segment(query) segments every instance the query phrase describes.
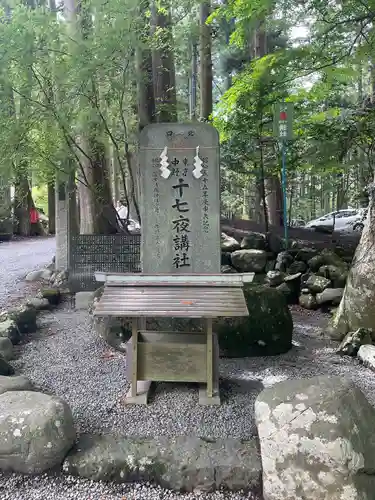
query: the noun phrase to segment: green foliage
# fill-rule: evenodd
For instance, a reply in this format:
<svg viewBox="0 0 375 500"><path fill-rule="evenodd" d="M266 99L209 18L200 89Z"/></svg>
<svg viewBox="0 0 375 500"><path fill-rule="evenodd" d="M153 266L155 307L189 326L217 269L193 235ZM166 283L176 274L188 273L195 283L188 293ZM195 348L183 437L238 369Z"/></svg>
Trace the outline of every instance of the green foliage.
<svg viewBox="0 0 375 500"><path fill-rule="evenodd" d="M349 186L347 200L358 200L374 169L375 110L372 105L374 81L373 69L375 1L331 3L326 0L284 0L276 4L270 0L228 0L216 3L210 19L213 35L214 93L215 99L214 124L219 130L222 142L223 209L241 213L244 206L244 192L263 175L280 175L280 146L272 137L273 105L285 99L294 103L294 140L287 145L287 162L290 195L306 177L312 185L309 192L313 202L341 189L344 176ZM50 11L45 4L12 0L12 9L4 8L1 14L5 22L0 23L0 175L7 180L29 176L39 188L55 179L56 173L81 169L83 162L97 161L100 153L113 151L122 166L126 166L125 147L134 152L137 146L137 85L139 77L135 54L145 48L173 50L176 78L178 118L182 121L188 120L192 54L192 46L199 41L199 0L184 0L178 3L162 0L155 3L157 13L172 16L173 40L169 31L159 27L150 35L153 13L148 0L84 0L76 13ZM267 35L267 54L254 59L255 35L262 29ZM308 39L297 42L291 38L292 28L302 23L310 29ZM307 214L310 209L301 195L295 205ZM45 194L35 194L45 205Z"/></svg>

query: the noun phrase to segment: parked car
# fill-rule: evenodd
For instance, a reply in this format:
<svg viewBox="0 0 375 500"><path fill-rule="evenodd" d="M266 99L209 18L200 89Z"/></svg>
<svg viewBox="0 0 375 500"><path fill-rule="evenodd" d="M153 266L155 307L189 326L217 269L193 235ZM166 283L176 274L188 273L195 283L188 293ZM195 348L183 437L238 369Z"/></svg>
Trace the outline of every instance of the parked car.
<svg viewBox="0 0 375 500"><path fill-rule="evenodd" d="M290 227L304 227L306 223L305 222L303 219L299 218L295 219L292 219L290 223Z"/></svg>
<svg viewBox="0 0 375 500"><path fill-rule="evenodd" d="M304 227L312 229L326 228L332 230L343 232L350 232L354 230L360 230L358 224L362 224L363 212L362 210L352 209L345 209L329 213L321 217L308 222Z"/></svg>
<svg viewBox="0 0 375 500"><path fill-rule="evenodd" d="M368 208L363 208L359 210L360 220L353 223L353 230L358 232L362 232L364 225L368 212Z"/></svg>
<svg viewBox="0 0 375 500"><path fill-rule="evenodd" d="M128 219L127 221L125 220L121 220L121 225L124 230L126 226L127 230L128 231L131 233L139 233L140 231L141 226L140 226L139 222L136 221L132 219Z"/></svg>

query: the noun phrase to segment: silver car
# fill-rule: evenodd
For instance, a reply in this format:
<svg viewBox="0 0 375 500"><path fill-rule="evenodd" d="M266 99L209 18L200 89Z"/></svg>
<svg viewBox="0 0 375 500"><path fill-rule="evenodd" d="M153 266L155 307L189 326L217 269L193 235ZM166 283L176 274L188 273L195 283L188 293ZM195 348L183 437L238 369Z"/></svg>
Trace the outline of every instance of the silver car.
<svg viewBox="0 0 375 500"><path fill-rule="evenodd" d="M362 218L362 214L361 210L353 209L345 209L333 212L332 212L321 217L313 220L307 223L304 228L314 229L320 227L324 227L328 229L332 229L336 231L343 232L350 232L357 229L358 224L360 223Z"/></svg>

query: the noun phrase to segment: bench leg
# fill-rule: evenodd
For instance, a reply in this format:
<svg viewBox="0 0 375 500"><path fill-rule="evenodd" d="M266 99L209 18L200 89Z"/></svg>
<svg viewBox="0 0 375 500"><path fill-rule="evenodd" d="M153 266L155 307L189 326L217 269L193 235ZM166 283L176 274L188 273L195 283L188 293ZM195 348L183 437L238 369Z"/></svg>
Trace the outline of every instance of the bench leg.
<svg viewBox="0 0 375 500"><path fill-rule="evenodd" d="M207 398L212 398L213 394L213 341L212 322L212 318L207 318L206 323L206 350L207 358L206 356L207 372Z"/></svg>
<svg viewBox="0 0 375 500"><path fill-rule="evenodd" d="M213 323L212 317L206 320L206 373L207 371L206 380L206 384L201 386L199 390L199 405L220 405L220 400L218 378L218 360L219 356L217 338L213 333L212 323Z"/></svg>
<svg viewBox="0 0 375 500"><path fill-rule="evenodd" d="M221 403L220 399L219 380L219 346L216 335L212 331L212 320L207 322L207 329L206 333L207 343L206 341L207 349L207 358L206 362L207 376L207 384L201 384L199 388L199 404L205 406L220 405ZM209 351L211 351L211 356L209 356Z"/></svg>
<svg viewBox="0 0 375 500"><path fill-rule="evenodd" d="M132 318L132 369L131 392L131 397L134 398L137 396L137 389L138 367L138 362L137 364L138 358L137 354L138 348L138 322L137 318Z"/></svg>
<svg viewBox="0 0 375 500"><path fill-rule="evenodd" d="M128 405L147 405L149 396L151 389L151 381L138 381L138 357L137 355L138 347L139 327L138 318L132 318L132 338L126 343L127 359L127 377L130 382L130 388L125 398L124 403Z"/></svg>

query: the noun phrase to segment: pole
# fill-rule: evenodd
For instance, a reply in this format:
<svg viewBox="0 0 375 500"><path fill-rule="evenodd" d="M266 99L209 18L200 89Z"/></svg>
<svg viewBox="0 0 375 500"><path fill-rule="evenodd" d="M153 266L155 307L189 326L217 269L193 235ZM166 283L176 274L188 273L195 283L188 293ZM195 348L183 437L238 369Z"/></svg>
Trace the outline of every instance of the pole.
<svg viewBox="0 0 375 500"><path fill-rule="evenodd" d="M285 246L288 250L288 231L287 208L287 187L286 164L286 143L285 139L282 139L282 180L283 202L283 212L284 232Z"/></svg>

